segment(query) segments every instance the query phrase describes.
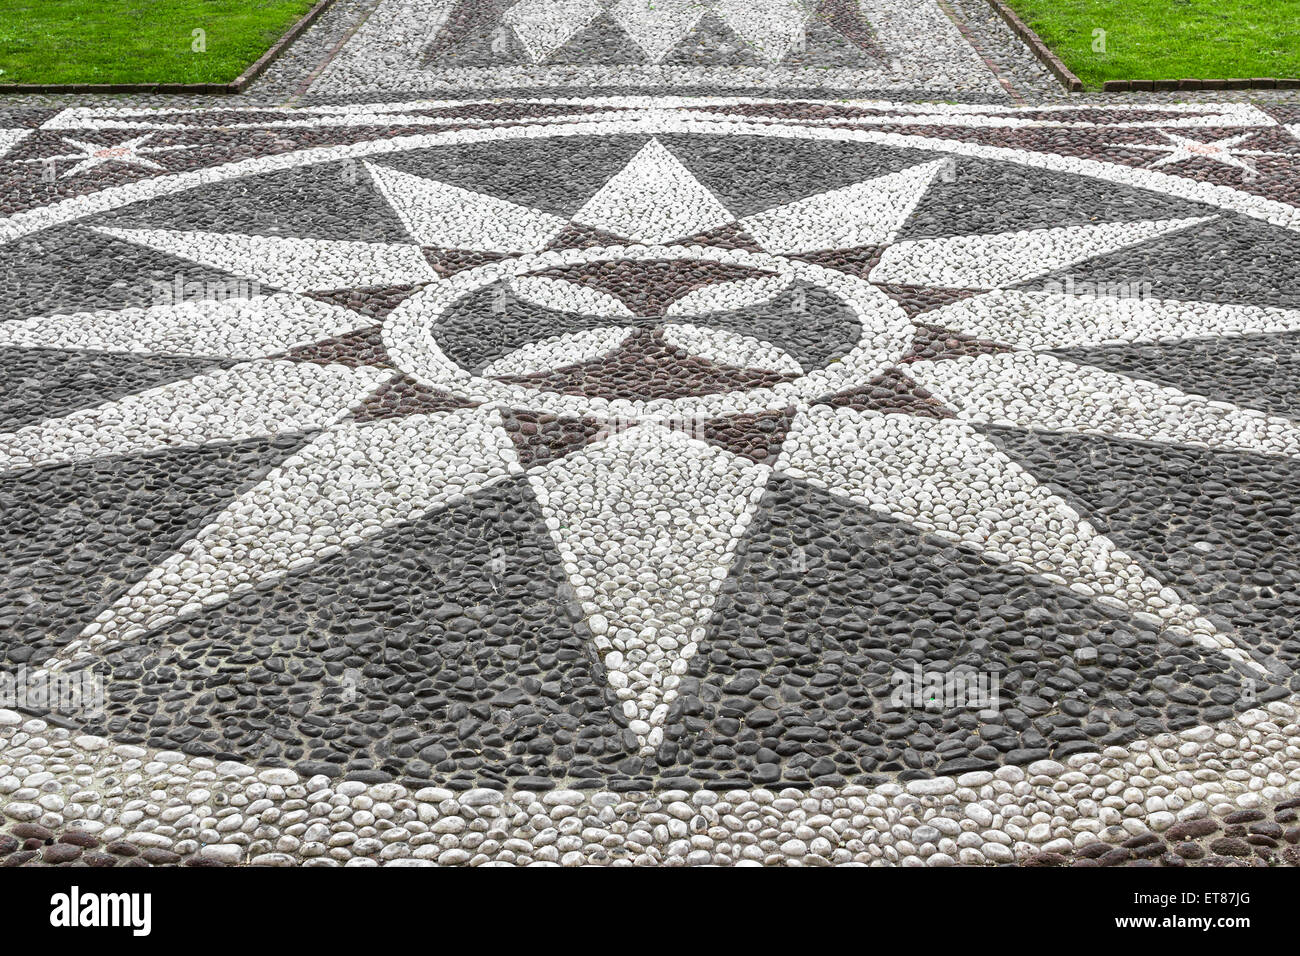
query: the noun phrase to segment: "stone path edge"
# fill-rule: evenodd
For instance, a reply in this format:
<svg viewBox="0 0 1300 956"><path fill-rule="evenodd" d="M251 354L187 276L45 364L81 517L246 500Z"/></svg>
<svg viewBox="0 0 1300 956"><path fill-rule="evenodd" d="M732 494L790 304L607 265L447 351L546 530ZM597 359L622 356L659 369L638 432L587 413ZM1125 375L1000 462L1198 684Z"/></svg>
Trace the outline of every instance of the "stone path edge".
<svg viewBox="0 0 1300 956"><path fill-rule="evenodd" d="M1047 46L1037 34L1009 7L1001 0L989 0L990 4L1007 24L1025 43L1034 54L1053 74L1069 92L1084 92L1084 84Z"/></svg>
<svg viewBox="0 0 1300 956"><path fill-rule="evenodd" d="M1044 65L1061 81L1061 85L1071 92L1083 92L1083 81L1070 72L1070 68L1043 41L1017 13L1000 0L988 0L989 4L1014 32Z"/></svg>
<svg viewBox="0 0 1300 956"><path fill-rule="evenodd" d="M301 17L267 50L237 78L227 83L132 83L96 84L0 84L0 95L74 93L125 94L236 94L242 92L291 46L294 42L336 0L320 0Z"/></svg>
<svg viewBox="0 0 1300 956"><path fill-rule="evenodd" d="M937 0L940 9L947 15L959 32L972 47L988 69L992 72L1000 86L1005 90L1013 103L1020 105L1025 104L1025 99L1010 81L996 61L991 57L977 40L971 28L954 10L948 0Z"/></svg>

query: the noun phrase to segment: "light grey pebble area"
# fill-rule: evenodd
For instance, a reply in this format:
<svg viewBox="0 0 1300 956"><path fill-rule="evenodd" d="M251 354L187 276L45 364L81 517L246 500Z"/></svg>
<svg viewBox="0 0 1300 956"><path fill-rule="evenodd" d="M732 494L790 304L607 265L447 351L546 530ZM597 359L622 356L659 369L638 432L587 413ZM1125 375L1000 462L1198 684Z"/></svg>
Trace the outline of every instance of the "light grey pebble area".
<svg viewBox="0 0 1300 956"><path fill-rule="evenodd" d="M340 782L126 745L84 736L0 710L0 737L4 742L0 781L9 819L52 834L48 846L76 846L86 856L272 866L591 865L800 865L949 866L1037 862L1096 849L1132 858L1152 855L1122 852L1227 831L1236 816L1264 818L1260 810L1287 799L1281 781L1298 766L1292 742L1300 731L1292 706L1276 705L1223 726L1088 756L874 788L750 789L642 794L564 790L535 793Z"/></svg>

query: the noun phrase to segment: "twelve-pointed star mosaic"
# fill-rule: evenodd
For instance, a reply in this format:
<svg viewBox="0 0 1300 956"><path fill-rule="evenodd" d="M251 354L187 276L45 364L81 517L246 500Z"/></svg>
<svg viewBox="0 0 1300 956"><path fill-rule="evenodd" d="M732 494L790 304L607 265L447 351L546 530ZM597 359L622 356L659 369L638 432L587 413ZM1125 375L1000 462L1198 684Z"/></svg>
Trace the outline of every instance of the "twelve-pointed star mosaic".
<svg viewBox="0 0 1300 956"><path fill-rule="evenodd" d="M573 662L554 687L538 676L532 690L565 702L549 712L573 720L581 738L612 702L628 760L677 761L683 691L699 685L698 660L712 661L719 600L743 610L734 586L778 530L769 503L801 488L829 516L841 508L910 529L984 575L1013 575L1018 587L1055 589L1087 620L1092 642L1118 646L1117 674L1135 645L1192 654L1195 674L1222 674L1232 687L1277 676L1277 663L1257 642L1242 643L1140 558L1130 554L1004 447L999 430L1039 430L1286 459L1300 457L1300 427L1292 420L1064 357L1070 350L1300 331L1300 310L1232 303L1166 301L1128 289L1085 295L1044 280L1187 232L1214 227L1214 211L909 238L929 196L958 174L956 160L927 155L780 203L735 202L711 189L675 151L668 138L647 137L569 210L473 188L380 157L349 170L366 199L358 208L383 210L397 231L386 240L98 223L102 239L240 279L240 295L188 298L184 281L162 287L176 302L36 315L0 324L0 346L112 355L172 355L179 365L168 381L0 434L0 466L8 473L302 436L276 453L274 465L209 511L201 525L136 572L92 620L48 645L50 667L108 659L115 683L124 687L169 643L183 651L152 678L159 681L179 661L220 687L220 675L280 640L317 638L311 620L276 621L275 589L319 574L323 602L352 586L335 577L339 563L367 553L379 581L411 560L426 586L369 593L355 618L330 620L344 645L394 603L432 601L431 590L454 587L414 547L380 561L368 545L449 514L507 527L535 507L580 640L546 646L547 623L513 625L543 641L541 652ZM417 673L427 662L405 658L419 632L436 626L451 635L484 626L488 599L385 636L382 653ZM493 595L522 588L509 535L481 542ZM493 720L517 690L478 699L469 673L460 728ZM218 753L243 735L232 722L246 693L231 683ZM430 742L455 772L483 762ZM538 748L526 763L548 767L553 751ZM472 562L446 543L449 562ZM331 688L341 669L318 674ZM389 706L416 698L398 689ZM212 721L189 711L194 729Z"/></svg>

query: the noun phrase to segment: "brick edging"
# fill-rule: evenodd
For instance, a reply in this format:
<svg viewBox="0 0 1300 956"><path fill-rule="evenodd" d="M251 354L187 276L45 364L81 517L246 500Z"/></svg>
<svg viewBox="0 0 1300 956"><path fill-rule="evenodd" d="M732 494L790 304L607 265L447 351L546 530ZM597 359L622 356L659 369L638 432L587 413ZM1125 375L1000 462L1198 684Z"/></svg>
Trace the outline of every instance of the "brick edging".
<svg viewBox="0 0 1300 956"><path fill-rule="evenodd" d="M1300 78L1264 78L1209 79L1127 80L1110 80L1103 82L1103 92L1149 92L1246 90L1265 89L1300 89Z"/></svg>
<svg viewBox="0 0 1300 956"><path fill-rule="evenodd" d="M1084 84L1046 45L1041 39L1019 16L1001 0L988 0L993 8L1035 55L1062 84L1069 92L1083 92Z"/></svg>
<svg viewBox="0 0 1300 956"><path fill-rule="evenodd" d="M0 84L0 94L47 94L70 93L131 94L231 94L240 93L259 76L332 4L335 0L319 0L316 4L292 25L269 49L234 80L227 83L120 83L98 84Z"/></svg>

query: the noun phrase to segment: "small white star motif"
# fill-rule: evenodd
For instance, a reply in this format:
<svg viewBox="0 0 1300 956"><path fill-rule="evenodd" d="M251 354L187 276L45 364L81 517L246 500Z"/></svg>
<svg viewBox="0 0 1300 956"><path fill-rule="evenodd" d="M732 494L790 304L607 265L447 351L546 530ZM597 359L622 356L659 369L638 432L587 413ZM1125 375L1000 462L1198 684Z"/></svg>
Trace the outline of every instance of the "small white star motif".
<svg viewBox="0 0 1300 956"><path fill-rule="evenodd" d="M1129 144L1125 147L1116 144L1114 148L1129 148L1165 153L1166 155L1149 164L1146 168L1155 168L1196 159L1206 159L1240 169L1253 179L1258 173L1256 167L1248 160L1240 158L1244 156L1283 156L1292 154L1280 152L1234 148L1255 134L1253 131L1210 142L1206 142L1171 133L1160 131L1170 141L1171 145L1141 145Z"/></svg>
<svg viewBox="0 0 1300 956"><path fill-rule="evenodd" d="M165 171L165 167L144 155L193 148L185 145L141 147L154 133L149 133L142 136L111 145L91 143L67 137L61 137L65 142L80 152L22 161L30 163L42 163L75 160L75 164L64 173L69 176L79 175L106 163L120 163L144 168L155 171Z"/></svg>

